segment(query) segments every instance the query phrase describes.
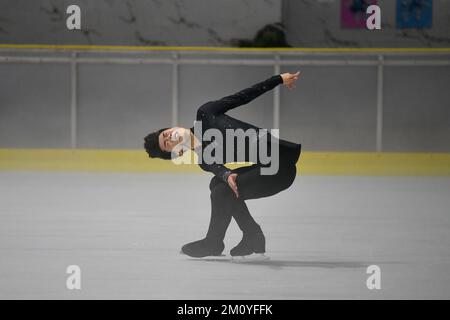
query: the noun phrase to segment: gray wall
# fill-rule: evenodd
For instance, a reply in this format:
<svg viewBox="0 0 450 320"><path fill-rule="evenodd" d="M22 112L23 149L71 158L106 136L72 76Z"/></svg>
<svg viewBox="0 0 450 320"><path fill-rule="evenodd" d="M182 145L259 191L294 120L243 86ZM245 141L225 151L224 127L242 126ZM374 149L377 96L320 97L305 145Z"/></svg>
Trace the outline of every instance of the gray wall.
<svg viewBox="0 0 450 320"><path fill-rule="evenodd" d="M298 47L450 47L450 0L433 0L433 23L430 29L417 30L413 29L396 30L395 16L396 12L396 0L378 0L382 13L382 31L350 30L341 28L340 17L340 0L213 0L95 0L1 0L0 5L0 43L128 45L174 45L197 46L234 46L237 39L252 39L265 25L281 22L285 25L287 39L291 46ZM78 4L82 12L82 31L69 31L66 27L66 7L71 4Z"/></svg>
<svg viewBox="0 0 450 320"><path fill-rule="evenodd" d="M170 113L171 107L171 71L170 66L164 65L91 65L81 64L79 68L78 117L78 146L82 148L136 148L142 145L145 134L152 128L159 128L162 124L170 125L171 117Z"/></svg>
<svg viewBox="0 0 450 320"><path fill-rule="evenodd" d="M61 147L70 145L70 69L69 65L35 64L0 64L0 147Z"/></svg>
<svg viewBox="0 0 450 320"><path fill-rule="evenodd" d="M337 66L333 67L302 67L303 79L297 86L296 91L282 90L282 98L280 118L282 136L299 141L304 141L311 150L359 150L370 151L375 149L376 145L376 67L344 67ZM286 73L290 68L282 68Z"/></svg>
<svg viewBox="0 0 450 320"><path fill-rule="evenodd" d="M386 67L385 100L384 124L385 144L385 149L395 151L407 150L440 151L450 151L450 67L416 67L412 68L400 67Z"/></svg>
<svg viewBox="0 0 450 320"><path fill-rule="evenodd" d="M382 29L370 31L365 29L356 29L356 30L341 28L340 12L341 0L283 0L282 20L286 28L287 39L290 44L297 47L426 47L450 47L450 0L433 0L433 16L432 27L428 29L396 29L396 0L378 0L377 2L381 9Z"/></svg>
<svg viewBox="0 0 450 320"><path fill-rule="evenodd" d="M287 138L304 142L312 150L373 151L376 147L376 118L377 114L376 97L376 77L377 71L375 67L328 67L302 67L303 80L295 91L282 90L281 117L281 133ZM384 66L383 131L383 151L450 151L450 92L448 88L450 81L450 67L412 67Z"/></svg>
<svg viewBox="0 0 450 320"><path fill-rule="evenodd" d="M77 44L118 45L177 45L200 46L219 46L228 45L236 39L245 38L253 38L259 29L270 23L281 22L281 0L163 0L1 0L0 5L0 43ZM66 8L73 3L79 5L81 10L81 31L69 31L66 26Z"/></svg>
<svg viewBox="0 0 450 320"><path fill-rule="evenodd" d="M306 150L339 151L374 151L376 147L376 105L377 66L305 66L301 67L282 67L280 71L302 71L302 77L295 90L280 89L280 137L303 143ZM172 66L168 64L133 64L79 63L77 70L77 146L81 148L142 148L142 139L148 132L171 125L172 113ZM0 63L0 148L67 148L71 147L70 132L71 79L69 63ZM450 151L450 66L384 66L383 151ZM221 98L271 76L274 72L273 66L257 66L179 65L179 126L192 126L197 108L208 100ZM273 92L269 92L248 105L229 112L234 116L262 127L273 128ZM47 54L24 52L21 56L64 56L68 53ZM450 55L437 55L427 58L432 61L437 59L450 61ZM362 56L339 55L339 59L362 59ZM103 57L107 54L81 54L81 57ZM321 56L322 60L333 59L337 57ZM0 56L13 54L0 51ZM255 56L246 56L250 60Z"/></svg>

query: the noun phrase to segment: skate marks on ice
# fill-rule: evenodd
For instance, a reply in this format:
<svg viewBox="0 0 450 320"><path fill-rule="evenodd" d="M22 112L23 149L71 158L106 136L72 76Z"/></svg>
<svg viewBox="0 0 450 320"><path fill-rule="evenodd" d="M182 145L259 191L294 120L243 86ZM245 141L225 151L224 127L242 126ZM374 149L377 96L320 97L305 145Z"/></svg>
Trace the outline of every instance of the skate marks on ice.
<svg viewBox="0 0 450 320"><path fill-rule="evenodd" d="M209 256L202 258L198 258L190 257L185 255L186 258L191 261L195 261L195 260L199 261L222 262L228 262L241 264L242 263L246 264L253 263L257 264L265 262L271 259L270 258L270 257L264 254L258 254L254 253L254 254L247 256L228 256L224 254L222 254L218 256ZM180 252L183 256L185 254L181 252Z"/></svg>
<svg viewBox="0 0 450 320"><path fill-rule="evenodd" d="M229 263L247 265L253 265L269 267L275 269L279 269L287 267L290 268L314 268L337 269L365 269L369 266L375 264L374 262L362 261L318 261L298 260L294 260L272 259L266 255L264 259L258 259L244 258L234 259L228 256L223 255L219 256L200 258L188 258L189 261L195 261L223 263ZM404 264L404 262L388 261L381 262L377 261L377 265L396 264Z"/></svg>
<svg viewBox="0 0 450 320"><path fill-rule="evenodd" d="M212 256L201 258L192 258L188 257L188 260L193 261L197 260L198 261L221 262L229 262L237 264L259 264L264 263L270 260L270 257L264 254L254 254L247 256L228 256L223 254L219 256Z"/></svg>

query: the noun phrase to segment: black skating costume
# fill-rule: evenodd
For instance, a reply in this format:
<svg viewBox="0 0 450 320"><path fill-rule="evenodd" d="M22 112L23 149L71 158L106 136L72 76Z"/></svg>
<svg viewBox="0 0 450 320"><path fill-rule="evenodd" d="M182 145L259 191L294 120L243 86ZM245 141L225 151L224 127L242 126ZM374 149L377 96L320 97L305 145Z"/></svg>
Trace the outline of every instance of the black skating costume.
<svg viewBox="0 0 450 320"><path fill-rule="evenodd" d="M261 175L260 168L268 164L262 164L259 160L250 166L230 170L223 165L226 159L226 144L223 142L223 159L217 163L210 164L202 163L198 165L204 170L215 174L210 183L211 215L208 231L204 239L183 245L182 252L193 257L201 257L221 254L224 248L223 238L233 216L243 233L243 237L240 243L230 251L232 256L241 256L265 252L265 238L260 227L252 217L245 202L247 200L270 196L288 188L293 182L296 176L296 163L300 157L301 145L277 138L268 133L267 148L271 150L269 142L278 143L279 151L279 168L277 173L273 175ZM226 136L225 129L261 129L257 127L224 114L229 110L248 103L259 96L272 89L283 82L281 75L276 75L251 87L216 101L210 101L200 107L197 113L197 121L201 121L202 127L202 137L204 131L211 128L215 128L221 131L222 135ZM238 188L239 196L238 199L226 181L232 172L237 174L236 182ZM247 139L245 145L245 161L249 161L249 143L259 143L259 139L251 141ZM204 141L199 136L202 146L194 150L199 155L209 144L216 142ZM242 160L237 158L237 150L233 150L235 160ZM196 132L192 126L191 132Z"/></svg>

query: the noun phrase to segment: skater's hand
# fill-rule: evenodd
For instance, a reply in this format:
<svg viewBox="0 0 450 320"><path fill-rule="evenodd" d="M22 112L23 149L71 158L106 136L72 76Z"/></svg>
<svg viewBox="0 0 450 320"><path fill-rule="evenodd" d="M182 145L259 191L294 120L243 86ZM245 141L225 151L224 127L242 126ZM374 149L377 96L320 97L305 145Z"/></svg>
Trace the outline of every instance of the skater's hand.
<svg viewBox="0 0 450 320"><path fill-rule="evenodd" d="M237 185L236 181L237 175L236 173L232 173L234 174L230 174L227 181L228 183L228 184L235 194L237 198L239 197Z"/></svg>
<svg viewBox="0 0 450 320"><path fill-rule="evenodd" d="M283 83L287 88L291 89L295 88L295 84L294 84L298 79L300 75L300 74L299 70L297 73L293 74L289 73L285 73L281 74L282 80L283 78Z"/></svg>

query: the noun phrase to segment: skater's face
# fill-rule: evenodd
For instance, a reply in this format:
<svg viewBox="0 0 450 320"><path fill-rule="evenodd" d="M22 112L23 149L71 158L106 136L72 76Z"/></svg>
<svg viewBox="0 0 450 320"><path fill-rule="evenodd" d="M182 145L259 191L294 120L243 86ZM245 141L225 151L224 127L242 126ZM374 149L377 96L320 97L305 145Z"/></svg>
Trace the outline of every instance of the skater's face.
<svg viewBox="0 0 450 320"><path fill-rule="evenodd" d="M175 146L183 141L183 138L187 129L178 127L175 127L164 130L159 136L159 145L162 151L171 152Z"/></svg>

